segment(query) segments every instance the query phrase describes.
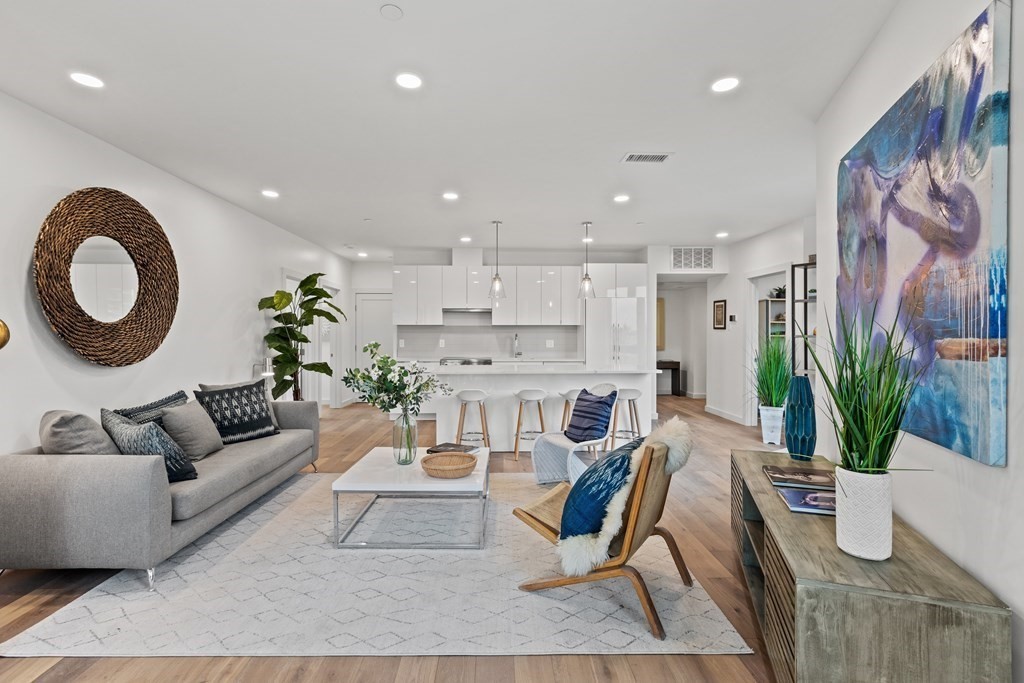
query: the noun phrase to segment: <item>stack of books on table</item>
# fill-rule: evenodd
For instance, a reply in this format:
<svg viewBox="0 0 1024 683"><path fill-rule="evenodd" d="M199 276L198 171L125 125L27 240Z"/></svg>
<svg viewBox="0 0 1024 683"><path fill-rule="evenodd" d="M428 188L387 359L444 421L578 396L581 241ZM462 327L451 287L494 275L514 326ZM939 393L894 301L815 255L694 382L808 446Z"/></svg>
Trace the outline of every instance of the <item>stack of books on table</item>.
<svg viewBox="0 0 1024 683"><path fill-rule="evenodd" d="M427 454L446 453L458 453L475 454L479 453L480 448L476 446L446 442L431 447L427 449Z"/></svg>
<svg viewBox="0 0 1024 683"><path fill-rule="evenodd" d="M835 477L831 471L816 469L765 465L762 469L791 511L795 512L826 515L836 515Z"/></svg>

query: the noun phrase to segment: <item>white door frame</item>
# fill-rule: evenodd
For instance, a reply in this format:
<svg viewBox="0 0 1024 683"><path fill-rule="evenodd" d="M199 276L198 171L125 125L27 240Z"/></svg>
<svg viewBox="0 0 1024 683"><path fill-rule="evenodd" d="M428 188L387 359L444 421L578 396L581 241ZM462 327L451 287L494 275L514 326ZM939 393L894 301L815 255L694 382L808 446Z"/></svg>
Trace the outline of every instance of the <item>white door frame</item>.
<svg viewBox="0 0 1024 683"><path fill-rule="evenodd" d="M751 385L751 379L749 375L753 371L754 363L754 356L759 342L757 324L758 317L757 304L758 299L757 288L754 280L771 275L783 274L787 290L785 309L786 313L786 343L789 344L789 333L791 321L790 306L789 277L793 261L781 263L746 273L747 283L747 301L745 321L747 321L745 339L746 350L744 355L745 361L744 367L748 369L748 378L747 384L748 398L745 403L744 422L745 426L758 426L758 410L757 397Z"/></svg>
<svg viewBox="0 0 1024 683"><path fill-rule="evenodd" d="M341 327L345 320L341 319L340 324L334 327L330 336L331 354L330 364L334 374L330 381L329 407L334 408L341 407L341 398L339 387L341 379L342 369L346 366L343 357L343 349ZM288 282L289 279L300 281L309 274L285 267L282 270L282 287L288 291L293 291ZM340 284L327 278L320 278L320 286L333 293L332 301L344 310L337 298L344 290ZM308 378L313 379L314 386L312 393L304 392L307 396L314 396L317 403L322 403L321 396L321 381L327 379L318 373L309 373ZM313 356L320 356L320 335L316 334L313 338Z"/></svg>

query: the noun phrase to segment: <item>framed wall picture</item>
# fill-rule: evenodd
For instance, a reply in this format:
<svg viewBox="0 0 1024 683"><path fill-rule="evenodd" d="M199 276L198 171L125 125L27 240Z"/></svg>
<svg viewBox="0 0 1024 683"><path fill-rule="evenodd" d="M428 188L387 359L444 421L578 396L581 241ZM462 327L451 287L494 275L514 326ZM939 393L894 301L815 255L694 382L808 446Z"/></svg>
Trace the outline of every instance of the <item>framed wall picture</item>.
<svg viewBox="0 0 1024 683"><path fill-rule="evenodd" d="M726 300L717 300L713 302L713 329L720 330L726 329L727 314L726 310Z"/></svg>

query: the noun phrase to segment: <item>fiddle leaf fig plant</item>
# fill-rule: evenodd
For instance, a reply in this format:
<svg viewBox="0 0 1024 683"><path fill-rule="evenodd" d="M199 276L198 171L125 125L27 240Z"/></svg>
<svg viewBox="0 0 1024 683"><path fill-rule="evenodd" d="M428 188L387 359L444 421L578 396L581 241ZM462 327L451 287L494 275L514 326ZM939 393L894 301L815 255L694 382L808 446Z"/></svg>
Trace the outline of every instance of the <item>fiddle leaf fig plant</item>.
<svg viewBox="0 0 1024 683"><path fill-rule="evenodd" d="M331 300L333 296L319 285L324 273L313 273L302 279L294 291L278 290L272 295L259 299L258 309L274 311L273 321L277 324L263 337L267 347L277 353L272 359L274 371L274 383L272 394L275 399L283 395L290 389L294 400L302 400L301 370L333 376L333 371L328 363L318 362L302 363L303 346L311 342L304 330L314 324L318 317L333 323L340 323L339 316L347 321L347 316Z"/></svg>

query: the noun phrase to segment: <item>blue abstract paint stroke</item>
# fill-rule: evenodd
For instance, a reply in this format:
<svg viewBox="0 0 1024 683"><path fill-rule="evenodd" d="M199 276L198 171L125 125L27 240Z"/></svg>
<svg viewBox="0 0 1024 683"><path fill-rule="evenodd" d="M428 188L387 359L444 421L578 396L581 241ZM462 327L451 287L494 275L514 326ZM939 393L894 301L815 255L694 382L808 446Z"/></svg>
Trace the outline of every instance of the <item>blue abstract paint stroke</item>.
<svg viewBox="0 0 1024 683"><path fill-rule="evenodd" d="M1001 339L1007 337L1008 332L1007 323L1007 248L1001 248L994 251L990 259L988 274L988 300L989 318L988 339Z"/></svg>

